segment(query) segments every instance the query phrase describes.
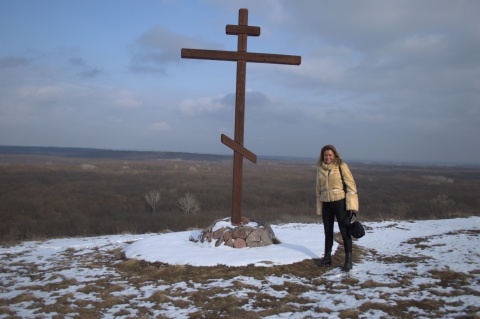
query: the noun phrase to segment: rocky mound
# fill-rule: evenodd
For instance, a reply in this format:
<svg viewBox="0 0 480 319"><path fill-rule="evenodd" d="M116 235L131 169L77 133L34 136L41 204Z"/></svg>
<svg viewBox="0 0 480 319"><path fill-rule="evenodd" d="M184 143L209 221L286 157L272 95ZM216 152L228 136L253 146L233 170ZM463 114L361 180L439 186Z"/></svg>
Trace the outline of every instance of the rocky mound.
<svg viewBox="0 0 480 319"><path fill-rule="evenodd" d="M258 221L244 217L243 216L241 225L232 225L230 219L230 218L219 219L202 231L198 238L190 238L191 241L205 243L215 241L215 246L217 247L223 245L235 248L256 247L268 246L268 245L280 243L269 224L265 222Z"/></svg>

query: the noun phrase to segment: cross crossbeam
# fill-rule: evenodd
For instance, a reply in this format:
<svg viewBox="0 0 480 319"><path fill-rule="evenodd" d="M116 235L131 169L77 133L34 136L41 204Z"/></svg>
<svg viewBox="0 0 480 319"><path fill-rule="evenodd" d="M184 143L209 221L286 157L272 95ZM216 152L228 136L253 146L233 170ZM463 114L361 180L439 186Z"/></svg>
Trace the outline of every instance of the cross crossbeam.
<svg viewBox="0 0 480 319"><path fill-rule="evenodd" d="M301 61L301 57L297 56L293 56L273 54L243 52L212 50L190 49L182 49L181 54L182 58L198 59L232 61L244 60L247 62L249 62L277 64L298 65Z"/></svg>
<svg viewBox="0 0 480 319"><path fill-rule="evenodd" d="M220 141L234 151L233 170L232 204L231 221L232 225L238 225L242 224L241 213L242 181L243 169L243 159L244 157L256 164L257 156L244 147L244 126L245 104L246 62L297 65L301 65L301 57L299 56L259 53L255 53L247 52L247 36L260 36L260 27L252 26L248 26L248 9L239 9L239 25L226 25L226 35L238 35L238 40L237 51L207 50L181 48L181 58L229 61L237 61L237 67L236 91L235 112L235 126L234 141L222 133Z"/></svg>

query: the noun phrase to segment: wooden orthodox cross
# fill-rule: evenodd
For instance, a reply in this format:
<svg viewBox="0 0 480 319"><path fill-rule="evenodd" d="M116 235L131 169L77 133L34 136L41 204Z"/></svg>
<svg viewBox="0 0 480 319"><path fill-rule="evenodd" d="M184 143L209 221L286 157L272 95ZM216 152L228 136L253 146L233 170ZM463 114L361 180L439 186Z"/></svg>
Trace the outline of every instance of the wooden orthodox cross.
<svg viewBox="0 0 480 319"><path fill-rule="evenodd" d="M239 9L239 25L226 25L226 34L231 35L238 35L238 44L237 51L204 50L194 49L181 49L181 58L232 61L237 61L236 95L235 110L235 126L234 141L222 133L220 141L234 151L232 203L231 222L234 226L242 224L241 213L242 184L243 166L243 156L255 164L257 160L256 155L244 147L244 124L245 102L246 62L267 63L295 65L300 65L301 61L301 57L297 56L257 53L253 53L247 52L247 36L260 36L260 27L248 26L248 9Z"/></svg>

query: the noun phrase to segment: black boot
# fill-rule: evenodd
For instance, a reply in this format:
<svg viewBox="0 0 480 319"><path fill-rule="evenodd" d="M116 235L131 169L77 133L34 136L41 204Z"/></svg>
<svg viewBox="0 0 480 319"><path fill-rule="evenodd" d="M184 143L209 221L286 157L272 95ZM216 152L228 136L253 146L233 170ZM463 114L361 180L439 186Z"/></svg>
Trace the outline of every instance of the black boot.
<svg viewBox="0 0 480 319"><path fill-rule="evenodd" d="M341 271L348 272L352 269L352 252L346 252L345 255L345 261L344 265Z"/></svg>
<svg viewBox="0 0 480 319"><path fill-rule="evenodd" d="M322 260L320 261L319 266L322 267L327 267L331 266L331 251L326 251Z"/></svg>

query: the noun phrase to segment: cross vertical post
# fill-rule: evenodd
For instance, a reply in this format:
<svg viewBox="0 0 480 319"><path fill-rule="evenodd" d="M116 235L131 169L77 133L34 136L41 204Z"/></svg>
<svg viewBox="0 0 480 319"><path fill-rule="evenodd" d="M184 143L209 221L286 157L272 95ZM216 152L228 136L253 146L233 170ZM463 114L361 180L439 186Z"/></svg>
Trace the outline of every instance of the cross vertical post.
<svg viewBox="0 0 480 319"><path fill-rule="evenodd" d="M244 129L245 107L246 74L246 59L238 59L237 64L236 93L235 108L235 124L234 141L243 146L244 144ZM234 152L233 167L232 207L231 218L231 224L236 225L241 224L242 189L243 183L243 156L238 152ZM247 52L247 34L239 34L238 39L237 52ZM245 9L239 11L239 25L244 26L248 25L248 11Z"/></svg>
<svg viewBox="0 0 480 319"><path fill-rule="evenodd" d="M251 162L256 163L257 159L256 155L244 147L244 125L245 111L246 65L247 62L297 65L301 65L301 56L296 56L247 52L247 36L260 36L260 27L248 26L248 9L239 9L239 25L226 25L226 33L229 35L238 35L238 40L237 51L204 50L196 49L181 49L181 58L232 61L237 61L236 95L235 104L235 125L234 140L232 140L222 133L220 141L234 151L233 170L232 205L231 220L232 225L238 225L242 224L241 214L242 194L243 166L243 157L248 158Z"/></svg>

